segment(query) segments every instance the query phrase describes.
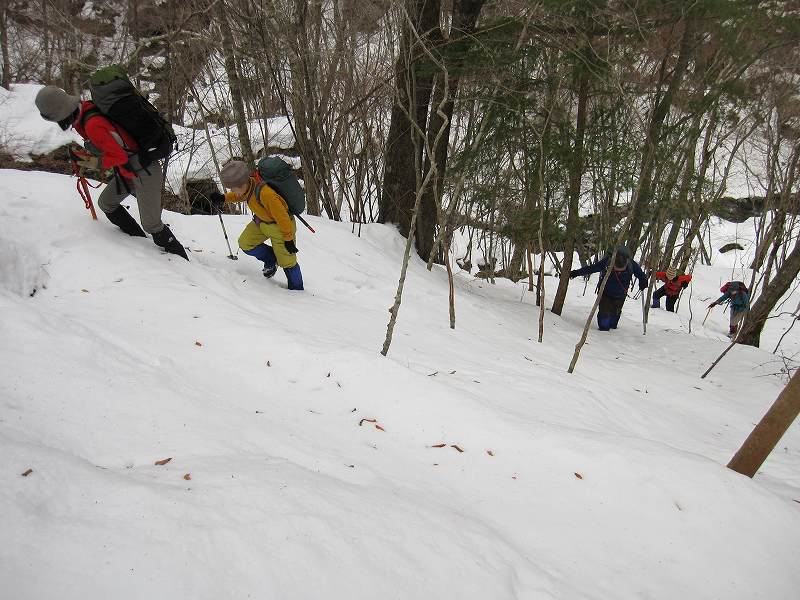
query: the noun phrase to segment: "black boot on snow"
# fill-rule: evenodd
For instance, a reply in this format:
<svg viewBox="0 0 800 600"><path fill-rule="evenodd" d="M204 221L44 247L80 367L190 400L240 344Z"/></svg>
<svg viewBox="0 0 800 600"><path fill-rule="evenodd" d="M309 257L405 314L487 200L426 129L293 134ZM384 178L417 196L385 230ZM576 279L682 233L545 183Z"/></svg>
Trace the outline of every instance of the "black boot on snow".
<svg viewBox="0 0 800 600"><path fill-rule="evenodd" d="M114 211L105 214L111 223L117 226L125 233L131 236L140 237L147 237L141 227L127 211L123 206L119 205Z"/></svg>
<svg viewBox="0 0 800 600"><path fill-rule="evenodd" d="M168 226L165 225L163 229L159 232L152 234L154 243L163 248L166 252L178 255L189 261L188 257L184 248L177 240L172 233Z"/></svg>

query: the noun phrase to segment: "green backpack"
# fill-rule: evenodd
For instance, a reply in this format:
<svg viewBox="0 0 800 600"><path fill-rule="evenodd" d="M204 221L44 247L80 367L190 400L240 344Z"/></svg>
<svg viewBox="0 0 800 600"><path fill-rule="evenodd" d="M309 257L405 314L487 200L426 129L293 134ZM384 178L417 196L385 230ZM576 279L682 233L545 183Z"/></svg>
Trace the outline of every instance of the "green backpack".
<svg viewBox="0 0 800 600"><path fill-rule="evenodd" d="M305 193L291 166L280 158L270 155L259 160L257 164L257 172L260 180L268 185L274 190L286 201L289 213L293 215L301 215L306 209ZM256 195L261 194L259 188Z"/></svg>
<svg viewBox="0 0 800 600"><path fill-rule="evenodd" d="M119 65L112 65L98 70L90 76L89 83L92 101L98 110L91 109L84 114L83 122L97 114L101 114L120 127L133 137L139 147L138 156L142 167L146 169L152 162L167 158L175 147L177 139L172 127L149 101L139 92Z"/></svg>

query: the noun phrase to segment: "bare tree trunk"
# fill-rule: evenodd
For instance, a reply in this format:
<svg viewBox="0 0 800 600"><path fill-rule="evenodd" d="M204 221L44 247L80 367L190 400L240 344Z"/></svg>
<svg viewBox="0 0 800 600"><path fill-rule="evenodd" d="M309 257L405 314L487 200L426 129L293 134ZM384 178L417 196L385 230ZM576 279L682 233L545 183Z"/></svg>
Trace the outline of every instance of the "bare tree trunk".
<svg viewBox="0 0 800 600"><path fill-rule="evenodd" d="M800 413L800 369L797 369L788 384L728 464L728 468L752 478Z"/></svg>
<svg viewBox="0 0 800 600"><path fill-rule="evenodd" d="M449 247L445 241L443 244L444 247L445 263L448 278L449 294L449 308L450 328L455 329L456 316L455 312L454 295L454 282Z"/></svg>
<svg viewBox="0 0 800 600"><path fill-rule="evenodd" d="M434 241L436 224L443 226L442 220L441 201L448 157L450 130L456 97L460 81L459 71L463 65L463 59L457 60L456 64L448 69L448 73L437 73L434 96L431 100L431 106L442 106L441 115L436 111L431 111L427 133L432 156L426 156L426 168L431 168L430 163L434 162L436 166L433 180L422 201L420 220L417 231L417 250L420 257L427 260L434 250ZM453 45L473 34L478 16L486 0L461 0L453 4L453 26L448 44ZM446 120L446 129L438 144L433 145L432 141ZM444 100L442 96L445 90L449 90L449 99ZM445 86L443 77L449 78ZM437 37L442 38L440 31Z"/></svg>
<svg viewBox="0 0 800 600"><path fill-rule="evenodd" d="M688 200L692 179L696 170L696 150L701 131L700 126L702 115L699 111L697 115L693 118L685 148L684 165L684 171L674 209L672 214L674 219L666 244L662 264L664 269L668 268L672 262L674 250L684 217L688 214Z"/></svg>
<svg viewBox="0 0 800 600"><path fill-rule="evenodd" d="M559 283L551 309L554 314L561 315L567 292L578 230L580 188L583 171L583 149L588 97L589 70L581 66L580 82L579 82L575 140L569 178L569 185L568 194L569 204L565 235L564 256Z"/></svg>
<svg viewBox="0 0 800 600"><path fill-rule="evenodd" d="M784 295L800 272L800 238L798 238L792 251L778 270L772 280L759 296L746 317L738 337L738 342L742 344L760 347L760 336L769 314L783 295Z"/></svg>
<svg viewBox="0 0 800 600"><path fill-rule="evenodd" d="M684 31L681 40L679 54L667 89L655 107L649 123L645 144L645 148L639 178L639 185L641 200L631 210L631 223L628 238L628 246L632 254L637 250L643 220L644 211L652 199L653 174L656 163L656 156L663 125L679 87L687 70L690 56L694 51L695 43L696 19L689 15L684 21Z"/></svg>
<svg viewBox="0 0 800 600"><path fill-rule="evenodd" d="M231 93L232 105L240 143L244 159L248 165L253 165L255 161L251 145L242 95L242 87L239 76L234 52L233 37L227 17L225 3L221 0L216 4L217 10L217 17L221 35L225 69Z"/></svg>
<svg viewBox="0 0 800 600"><path fill-rule="evenodd" d="M411 251L416 223L416 218L424 191L427 186L433 171L429 171L426 176L425 180L419 185L416 195L416 200L413 207L409 233L407 237L400 276L393 306L389 309L390 315L390 319L387 328L387 332L381 352L383 356L387 356L391 343L394 329L399 312Z"/></svg>
<svg viewBox="0 0 800 600"><path fill-rule="evenodd" d="M528 270L528 281L529 279L528 287L528 291L534 291L533 272L533 265L532 256L531 243L527 243L526 251Z"/></svg>
<svg viewBox="0 0 800 600"><path fill-rule="evenodd" d="M419 45L427 43L430 32L439 31L440 0L406 0L406 6L400 52L395 68L396 75L395 98L386 149L384 178L379 221L396 223L402 236L410 235L413 207L416 202L414 188L417 177L414 165L421 165L422 146L413 143L418 131L425 132L433 79L433 74L421 72L415 66L424 52Z"/></svg>
<svg viewBox="0 0 800 600"><path fill-rule="evenodd" d="M417 129L411 131L414 154L417 158L414 170L416 174L415 181L416 186L415 201L412 209L410 226L406 242L401 272L393 306L389 309L390 317L381 354L386 356L389 350L402 299L402 294L404 287L414 236L414 231L422 198L430 184L431 179L435 173L435 169L428 170L423 177L421 160L422 156L421 148L424 142L427 146L427 139L422 135L423 131ZM434 145L438 143L446 128L447 123L443 122L434 141ZM410 103L408 108L410 114L414 107L414 104ZM437 112L443 110L440 103L436 108ZM447 93L444 94L443 101L447 98ZM454 320L454 311L450 317Z"/></svg>
<svg viewBox="0 0 800 600"><path fill-rule="evenodd" d="M0 83L4 89L10 89L11 83L11 66L8 42L8 0L0 0L0 48L2 51L2 79Z"/></svg>
<svg viewBox="0 0 800 600"><path fill-rule="evenodd" d="M597 310L608 280L610 276L612 269L608 268L606 271L599 287L595 301L583 328L582 335L575 347L574 353L568 368L568 373L573 373L579 357L580 352L588 337L588 333ZM623 229L618 238L618 243L614 245L614 249L608 263L612 266L616 258L618 245L624 238L625 229Z"/></svg>

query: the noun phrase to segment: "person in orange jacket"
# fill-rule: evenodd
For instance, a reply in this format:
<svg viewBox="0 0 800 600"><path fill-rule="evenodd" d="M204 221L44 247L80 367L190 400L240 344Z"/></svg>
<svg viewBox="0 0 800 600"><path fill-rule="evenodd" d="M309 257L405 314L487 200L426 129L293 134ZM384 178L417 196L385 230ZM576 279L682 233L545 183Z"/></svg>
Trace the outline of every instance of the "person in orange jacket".
<svg viewBox="0 0 800 600"><path fill-rule="evenodd" d="M140 164L138 156L139 149L132 135L108 119L93 103L68 94L62 89L55 86L45 86L37 94L35 103L43 119L59 124L62 130L73 128L81 137L92 145L99 156L87 154L79 161L80 167L92 170L114 169L116 182L106 186L99 196L98 205L112 223L131 236L146 237L145 232L152 235L154 243L168 252L188 259L185 249L161 219L162 208L161 191L164 177L163 164L157 161L144 168ZM130 194L136 196L142 225L141 227L120 203Z"/></svg>
<svg viewBox="0 0 800 600"><path fill-rule="evenodd" d="M670 312L675 312L675 305L682 290L687 288L692 279L691 275L684 274L678 275L676 269L670 266L666 271L658 272L655 274L657 280L664 282L664 285L654 292L652 300L652 308L660 308L660 298L666 296L666 310Z"/></svg>
<svg viewBox="0 0 800 600"><path fill-rule="evenodd" d="M296 224L294 218L289 212L287 203L278 193L265 183L256 181L243 161L233 160L221 167L220 175L223 186L231 190L224 195L218 192L211 193L210 200L219 211L226 202L246 202L254 218L245 228L238 239L239 247L246 253L265 263L262 272L265 277L270 278L276 273L278 265L285 271L289 290L304 290L302 274L296 256L298 249L295 242L296 232ZM271 246L265 243L270 240Z"/></svg>

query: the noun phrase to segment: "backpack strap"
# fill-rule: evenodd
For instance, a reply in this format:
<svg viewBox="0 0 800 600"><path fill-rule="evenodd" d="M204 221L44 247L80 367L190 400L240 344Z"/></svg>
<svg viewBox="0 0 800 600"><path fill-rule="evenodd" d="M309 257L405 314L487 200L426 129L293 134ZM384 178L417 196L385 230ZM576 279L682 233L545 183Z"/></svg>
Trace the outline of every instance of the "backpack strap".
<svg viewBox="0 0 800 600"><path fill-rule="evenodd" d="M82 128L85 129L85 125L87 121L91 118L95 116L104 116L100 109L94 106L84 111L82 115L81 114L80 123Z"/></svg>
<svg viewBox="0 0 800 600"><path fill-rule="evenodd" d="M256 181L254 192L256 202L263 208L265 212L269 212L261 201L260 196L261 191L268 185L262 181ZM277 221L262 221L259 217L259 221L269 224L273 224Z"/></svg>

